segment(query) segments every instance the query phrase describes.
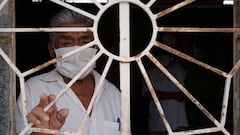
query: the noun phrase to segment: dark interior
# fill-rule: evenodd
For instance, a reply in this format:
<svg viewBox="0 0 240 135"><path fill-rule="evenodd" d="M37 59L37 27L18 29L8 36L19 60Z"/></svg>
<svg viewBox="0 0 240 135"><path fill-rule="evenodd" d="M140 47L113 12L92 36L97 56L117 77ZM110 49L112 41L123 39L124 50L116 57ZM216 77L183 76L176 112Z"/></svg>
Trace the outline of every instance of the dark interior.
<svg viewBox="0 0 240 135"><path fill-rule="evenodd" d="M233 33L186 33L182 32L174 33L159 32L157 40L161 42L163 35L168 34L176 36L176 48L181 51L223 71L228 72L232 69L232 57L233 41L232 43ZM225 6L218 0L202 0L195 3L175 11L157 20L158 26L185 27L220 28L229 28L233 27L233 6ZM185 82L186 87L193 96L202 103L217 120L220 120L224 83L224 78L194 64L190 63L182 59L181 60L188 72ZM48 53L47 47L48 41L48 33L16 33L16 50L17 66L22 72L41 64L51 59ZM51 16L63 8L62 7L48 1L44 1L40 3L33 3L29 0L16 1L16 27L27 27L31 28L48 27ZM144 81L139 69L136 63L132 61L131 66L132 75L131 73L131 126L133 135L145 135L147 132L147 102L141 96L141 85ZM151 36L152 28L149 18L143 10L135 5L131 4L131 54L133 56L141 52L147 45ZM118 4L106 11L100 22L99 29L99 36L104 47L114 54L118 55L118 47L119 43L118 30ZM190 100L186 100L189 125L189 129L193 129L205 127L213 124L192 104ZM118 63L116 60L112 66L107 78L119 88L119 74ZM182 0L171 0L171 2L167 1L157 2L152 7L152 12L158 12L171 6ZM232 131L232 93L230 96L228 113L226 125L227 130L231 133ZM91 13L96 14L99 10L92 4L74 4L74 6L81 8ZM104 56L98 62L97 69L100 73L104 67L107 58ZM34 75L49 71L55 66L51 66L47 68L27 77L28 78ZM149 61L144 59L145 67L149 68L153 66Z"/></svg>

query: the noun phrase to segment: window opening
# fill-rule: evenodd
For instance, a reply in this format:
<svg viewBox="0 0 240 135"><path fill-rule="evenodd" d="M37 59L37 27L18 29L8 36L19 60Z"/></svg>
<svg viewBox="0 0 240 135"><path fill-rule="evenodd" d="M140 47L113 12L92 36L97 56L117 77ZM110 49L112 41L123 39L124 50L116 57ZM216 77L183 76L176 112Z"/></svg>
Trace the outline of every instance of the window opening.
<svg viewBox="0 0 240 135"><path fill-rule="evenodd" d="M120 62L120 84L122 100L127 101L126 106L123 105L121 109L124 110L121 117L127 118L122 120L121 135L130 135L130 131L129 102L130 81L129 74L130 74L129 65L132 62L136 62L147 85L165 125L169 134L197 134L217 132L220 131L227 135L230 134L224 127L225 126L231 80L232 78L240 68L240 60L234 66L229 73L223 71L219 69L198 60L192 57L166 45L156 40L158 31L159 32L223 32L227 33L240 32L240 29L236 28L204 28L182 27L162 27L157 25L156 20L194 2L196 0L185 0L171 7L157 13L153 14L150 8L155 2L155 0L151 0L145 4L140 1L132 0L109 1L105 6L98 2L94 1L92 2L100 9L96 16L92 14L70 5L62 1L56 0L51 0L52 2L84 15L94 20L95 22L93 27L89 28L45 28L0 28L1 32L53 32L76 31L83 32L89 30L94 31L94 40L84 46L63 55L61 59L67 58L73 54L79 52L84 49L92 46L96 44L99 46L100 50L96 55L67 85L57 96L57 98L46 107L45 111L49 109L67 90L77 79L82 74L84 73L91 64L100 58L103 54L108 56L108 60L103 71L100 81L97 85L97 90L92 99L86 115L77 133L81 134L82 128L84 127L84 123L88 120L89 113L91 112L92 106L103 82L111 65L112 61L116 61ZM174 76L170 74L166 68L162 65L150 51L154 46L186 60L225 78L225 83L221 114L221 118L219 121L195 98L189 93L187 89L182 86ZM142 62L142 57L146 57L153 63L190 99L209 120L211 120L214 126L210 127L185 131L173 132L168 122L165 117L164 111L161 106L161 104L157 98L148 75ZM129 5L131 4L136 5L144 10L150 19L153 27L151 39L145 49L137 55L131 56L129 54L130 47L125 45L129 45L130 38L129 31L129 18L125 13L129 14ZM119 4L119 20L124 23L120 23L120 42L119 55L110 53L100 41L97 30L98 26L98 22L101 18L102 14L109 8L115 4ZM22 72L11 61L2 49L0 47L0 54L3 58L14 71L19 78L21 90L23 98L23 104L24 114L27 114L26 105L24 102L26 100L24 84L25 84L25 77L50 65L56 63L59 59L56 58L29 70ZM26 128L19 134L24 134L29 131L34 132L67 134L77 134L70 131L59 131L47 129L35 128L31 128L32 124L28 124L26 120L25 121ZM3 9L6 1L2 1L0 11Z"/></svg>

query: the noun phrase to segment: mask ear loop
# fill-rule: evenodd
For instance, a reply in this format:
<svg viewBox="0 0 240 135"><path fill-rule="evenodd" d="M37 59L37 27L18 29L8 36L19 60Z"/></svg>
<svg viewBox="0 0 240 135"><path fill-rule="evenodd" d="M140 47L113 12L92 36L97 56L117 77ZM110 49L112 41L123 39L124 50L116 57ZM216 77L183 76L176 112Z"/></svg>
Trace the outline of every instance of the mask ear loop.
<svg viewBox="0 0 240 135"><path fill-rule="evenodd" d="M53 57L56 58L57 57L56 53L55 49L56 51L55 45L52 45L53 51L55 56ZM57 62L53 64L56 69L56 67L58 65L56 65L58 61Z"/></svg>
<svg viewBox="0 0 240 135"><path fill-rule="evenodd" d="M96 45L94 45L91 47L97 50L96 53L96 55L99 51L99 47Z"/></svg>

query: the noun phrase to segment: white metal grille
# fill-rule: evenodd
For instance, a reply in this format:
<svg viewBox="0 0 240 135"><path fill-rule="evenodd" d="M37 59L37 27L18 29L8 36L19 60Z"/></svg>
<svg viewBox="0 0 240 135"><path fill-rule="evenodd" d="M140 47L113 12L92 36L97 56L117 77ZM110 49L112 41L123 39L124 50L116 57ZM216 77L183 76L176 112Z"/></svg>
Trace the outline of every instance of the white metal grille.
<svg viewBox="0 0 240 135"><path fill-rule="evenodd" d="M0 28L0 32L58 32L71 31L78 32L91 30L94 34L94 40L78 49L65 54L60 58L56 58L24 72L21 72L0 47L0 54L13 70L19 78L21 90L23 98L22 98L24 114L26 115L27 111L25 101L28 100L25 96L25 77L55 63L59 60L63 59L86 48L97 44L100 50L96 55L67 85L57 96L57 98L48 105L44 110L48 110L71 86L77 79L92 63L96 61L104 54L108 56L108 60L99 82L96 87L96 91L93 96L84 119L78 132L52 130L48 129L32 128L32 124L28 124L25 117L25 129L20 133L21 135L29 131L34 132L54 133L63 134L80 135L91 111L96 97L113 61L118 61L120 64L120 79L121 101L122 101L121 108L121 117L122 121L121 131L121 135L130 135L130 62L136 61L152 96L162 119L170 135L185 134L183 135L192 134L198 134L215 132L220 131L227 135L230 134L225 128L226 115L227 111L230 86L232 78L240 68L240 59L228 74L223 71L200 61L192 57L166 45L161 43L156 40L158 32L225 32L227 33L240 32L240 29L236 28L204 28L162 27L158 27L156 21L157 19L162 17L195 1L196 0L185 0L169 8L154 14L150 8L157 0L150 0L146 5L139 0L112 0L105 4L102 4L94 0L91 1L99 8L99 12L95 15L94 15L83 10L70 5L60 0L49 0L52 2L79 13L94 20L94 26L90 28L15 28ZM220 121L216 120L212 114L195 98L189 93L187 89L182 86L154 56L150 53L150 49L155 46L158 48L169 52L190 62L194 63L201 67L211 71L218 75L226 78L222 104L221 117ZM168 122L165 117L165 115L149 78L142 63L142 57L146 56L184 93L215 126L201 129L195 129L187 131L173 132ZM130 23L129 16L129 4L133 4L139 7L147 13L151 21L153 29L151 40L145 49L137 55L131 57L129 53L130 52L129 47L130 42L129 33L129 27ZM120 22L120 55L118 56L105 49L99 39L97 30L99 21L105 11L115 4L119 4ZM8 2L8 0L3 0L0 5L0 12Z"/></svg>

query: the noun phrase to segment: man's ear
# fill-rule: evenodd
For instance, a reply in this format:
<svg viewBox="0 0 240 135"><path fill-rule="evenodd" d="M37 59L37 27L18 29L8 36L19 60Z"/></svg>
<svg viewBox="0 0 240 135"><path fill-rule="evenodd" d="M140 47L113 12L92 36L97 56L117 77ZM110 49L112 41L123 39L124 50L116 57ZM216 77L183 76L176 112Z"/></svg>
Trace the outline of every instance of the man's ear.
<svg viewBox="0 0 240 135"><path fill-rule="evenodd" d="M51 58L55 58L56 56L55 57L54 47L54 43L53 45L50 41L48 44L48 50L51 57Z"/></svg>

